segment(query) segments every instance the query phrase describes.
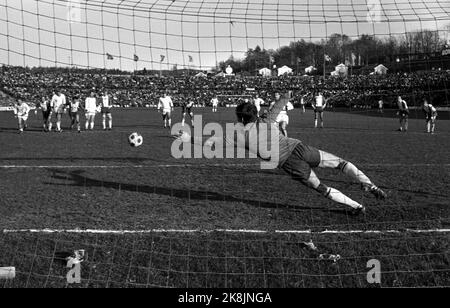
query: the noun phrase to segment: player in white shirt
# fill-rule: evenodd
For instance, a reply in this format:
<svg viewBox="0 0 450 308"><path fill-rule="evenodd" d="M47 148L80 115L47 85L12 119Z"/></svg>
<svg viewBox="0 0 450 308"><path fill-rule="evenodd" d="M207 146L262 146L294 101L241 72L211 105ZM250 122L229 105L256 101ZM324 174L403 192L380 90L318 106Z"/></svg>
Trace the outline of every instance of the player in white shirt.
<svg viewBox="0 0 450 308"><path fill-rule="evenodd" d="M259 118L260 116L261 106L265 104L264 100L260 98L258 94L257 94L254 100L254 104L257 109L257 114Z"/></svg>
<svg viewBox="0 0 450 308"><path fill-rule="evenodd" d="M66 101L66 97L59 89L54 95L52 98L51 104L53 107L53 112L56 116L56 132L62 132L61 125L61 120L65 110L67 102Z"/></svg>
<svg viewBox="0 0 450 308"><path fill-rule="evenodd" d="M69 102L69 113L71 120L71 129L75 129L74 128L76 124L77 128L78 133L81 133L80 117L79 115L81 108L82 110L81 102L78 96L75 96L73 100Z"/></svg>
<svg viewBox="0 0 450 308"><path fill-rule="evenodd" d="M324 97L320 91L316 97L315 96L315 100L312 105L315 115L315 128L319 127L318 126L318 121L320 117L321 127L322 128L324 128L323 113L327 105L326 99Z"/></svg>
<svg viewBox="0 0 450 308"><path fill-rule="evenodd" d="M287 127L289 124L289 117L287 112L292 110L295 108L294 107L291 102L288 102L284 107L279 114L276 119L276 122L279 123L279 127L282 134L286 137L288 137L287 132ZM275 94L275 101L271 103L271 105L269 109L269 113L272 109L272 108L276 103L278 101L281 99L281 95L278 91Z"/></svg>
<svg viewBox="0 0 450 308"><path fill-rule="evenodd" d="M306 103L305 99L306 95L303 95L301 98L300 104L301 104L302 113L305 113L306 111Z"/></svg>
<svg viewBox="0 0 450 308"><path fill-rule="evenodd" d="M218 96L216 96L212 98L211 102L213 109L212 111L215 112L217 112L219 101L217 97Z"/></svg>
<svg viewBox="0 0 450 308"><path fill-rule="evenodd" d="M90 96L86 98L85 103L84 110L85 108L85 114L86 118L85 129L88 130L88 129L93 130L95 125L95 117L98 109L97 108L97 103L94 91L93 93L92 91Z"/></svg>
<svg viewBox="0 0 450 308"><path fill-rule="evenodd" d="M173 102L171 98L168 94L169 93L165 93L164 96L159 99L158 107L157 108L159 113L162 110L164 128L167 128L167 122L170 129L171 127L172 122L171 118L171 114L174 108Z"/></svg>
<svg viewBox="0 0 450 308"><path fill-rule="evenodd" d="M29 114L29 113L31 109L26 103L21 100L19 100L14 109L13 108L14 113L18 120L19 133L21 134L27 127L27 122Z"/></svg>
<svg viewBox="0 0 450 308"><path fill-rule="evenodd" d="M112 104L110 103L110 99L108 95L107 91L105 91L102 97L102 101L101 110L103 120L102 122L103 126L103 130L112 130L112 112L111 114ZM108 128L106 125L106 120L108 117Z"/></svg>
<svg viewBox="0 0 450 308"><path fill-rule="evenodd" d="M398 103L398 110L397 114L399 117L400 126L399 131L402 132L407 132L408 130L409 106L408 108L407 102L403 100L401 96L398 96L397 105Z"/></svg>
<svg viewBox="0 0 450 308"><path fill-rule="evenodd" d="M381 97L380 100L378 102L378 111L379 113L383 113L384 103L383 99Z"/></svg>

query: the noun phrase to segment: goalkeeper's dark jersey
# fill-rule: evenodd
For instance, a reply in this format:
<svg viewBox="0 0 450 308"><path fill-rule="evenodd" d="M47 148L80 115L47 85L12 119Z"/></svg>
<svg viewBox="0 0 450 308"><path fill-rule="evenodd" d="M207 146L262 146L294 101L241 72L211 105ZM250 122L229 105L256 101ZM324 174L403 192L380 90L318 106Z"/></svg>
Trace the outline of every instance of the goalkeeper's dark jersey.
<svg viewBox="0 0 450 308"><path fill-rule="evenodd" d="M257 139L260 143L258 148L258 157L264 160L272 160L274 157L266 157L267 154L261 153L260 149L267 149L271 151L278 151L278 167L282 167L287 160L291 156L297 145L301 144L301 141L284 136L279 129L279 125L276 120L281 111L285 108L289 100L286 98L282 98L274 104L270 111L256 122L247 124L244 128L243 124L241 128L243 130L239 133L245 134L245 148L249 151L251 142L249 132L253 127L251 126L255 125L258 133ZM276 136L278 143L278 149L272 149L275 145L271 138L272 135ZM225 136L225 143L237 145L237 140L229 140ZM260 139L260 134L264 129L267 136L265 141Z"/></svg>

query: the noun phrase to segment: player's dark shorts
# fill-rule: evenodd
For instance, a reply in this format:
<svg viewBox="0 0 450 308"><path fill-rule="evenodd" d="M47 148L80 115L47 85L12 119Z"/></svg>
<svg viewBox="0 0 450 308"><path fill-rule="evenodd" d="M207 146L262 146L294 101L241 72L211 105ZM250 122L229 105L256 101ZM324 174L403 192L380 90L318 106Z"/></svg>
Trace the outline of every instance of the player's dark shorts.
<svg viewBox="0 0 450 308"><path fill-rule="evenodd" d="M434 113L432 114L427 114L426 117L426 122L430 122L435 121L437 117L437 112L436 114Z"/></svg>
<svg viewBox="0 0 450 308"><path fill-rule="evenodd" d="M70 111L69 114L69 116L73 119L80 116L81 112L80 111L74 112Z"/></svg>
<svg viewBox="0 0 450 308"><path fill-rule="evenodd" d="M316 168L320 165L321 159L319 150L313 147L305 145L301 143L297 145L293 152L286 162L283 164L282 169L290 175L294 179L303 183L306 183L310 176L312 168Z"/></svg>
<svg viewBox="0 0 450 308"><path fill-rule="evenodd" d="M51 110L47 110L49 111L42 111L44 121L47 121L50 117L52 113Z"/></svg>
<svg viewBox="0 0 450 308"><path fill-rule="evenodd" d="M192 114L193 112L192 113L192 108L184 107L182 107L182 114Z"/></svg>
<svg viewBox="0 0 450 308"><path fill-rule="evenodd" d="M315 113L323 113L324 109L323 111L323 107L316 107L315 111L314 109Z"/></svg>
<svg viewBox="0 0 450 308"><path fill-rule="evenodd" d="M407 110L403 110L399 111L399 114L400 118L408 118L409 116L409 111Z"/></svg>
<svg viewBox="0 0 450 308"><path fill-rule="evenodd" d="M101 113L104 114L111 114L111 109L107 107L102 107L101 109Z"/></svg>

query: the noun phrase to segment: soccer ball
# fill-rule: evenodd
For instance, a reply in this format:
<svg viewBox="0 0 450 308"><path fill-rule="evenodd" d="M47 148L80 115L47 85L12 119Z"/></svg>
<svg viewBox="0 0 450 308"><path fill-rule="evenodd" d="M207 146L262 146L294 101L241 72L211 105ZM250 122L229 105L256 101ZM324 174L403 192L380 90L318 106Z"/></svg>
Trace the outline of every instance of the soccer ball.
<svg viewBox="0 0 450 308"><path fill-rule="evenodd" d="M135 132L130 135L128 139L130 146L135 147L140 147L143 143L143 137L139 134Z"/></svg>

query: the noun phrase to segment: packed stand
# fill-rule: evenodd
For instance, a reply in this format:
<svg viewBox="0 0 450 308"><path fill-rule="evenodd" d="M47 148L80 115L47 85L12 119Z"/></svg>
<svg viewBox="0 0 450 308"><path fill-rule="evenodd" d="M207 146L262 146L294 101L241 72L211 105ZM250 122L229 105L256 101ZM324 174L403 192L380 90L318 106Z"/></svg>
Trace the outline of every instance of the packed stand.
<svg viewBox="0 0 450 308"><path fill-rule="evenodd" d="M399 74L390 74L382 76L355 75L344 78L322 77L317 76L311 77L287 76L267 78L263 77L210 77L206 78L186 77L165 77L161 78L157 76L128 74L124 75L105 74L87 70L83 71L33 69L18 67L10 67L2 66L0 70L0 90L17 99L22 99L33 104L40 102L43 97L51 96L53 91L61 89L69 99L75 96L87 97L91 91L99 92L107 90L111 95L114 105L124 107L140 107L157 104L159 98L163 92L168 91L172 94L176 106L182 101L195 100L197 105L208 105L214 96L218 96L221 105L234 104L258 93L263 100L270 102L275 91L283 91L293 90L295 99L293 103L299 103L302 96L309 100L317 91L322 91L333 107L354 106L374 106L381 98L385 101L387 107L395 105L395 96L400 95L408 98L415 106L424 96L433 101L434 105L441 106L450 104L450 73L446 71L435 71Z"/></svg>

